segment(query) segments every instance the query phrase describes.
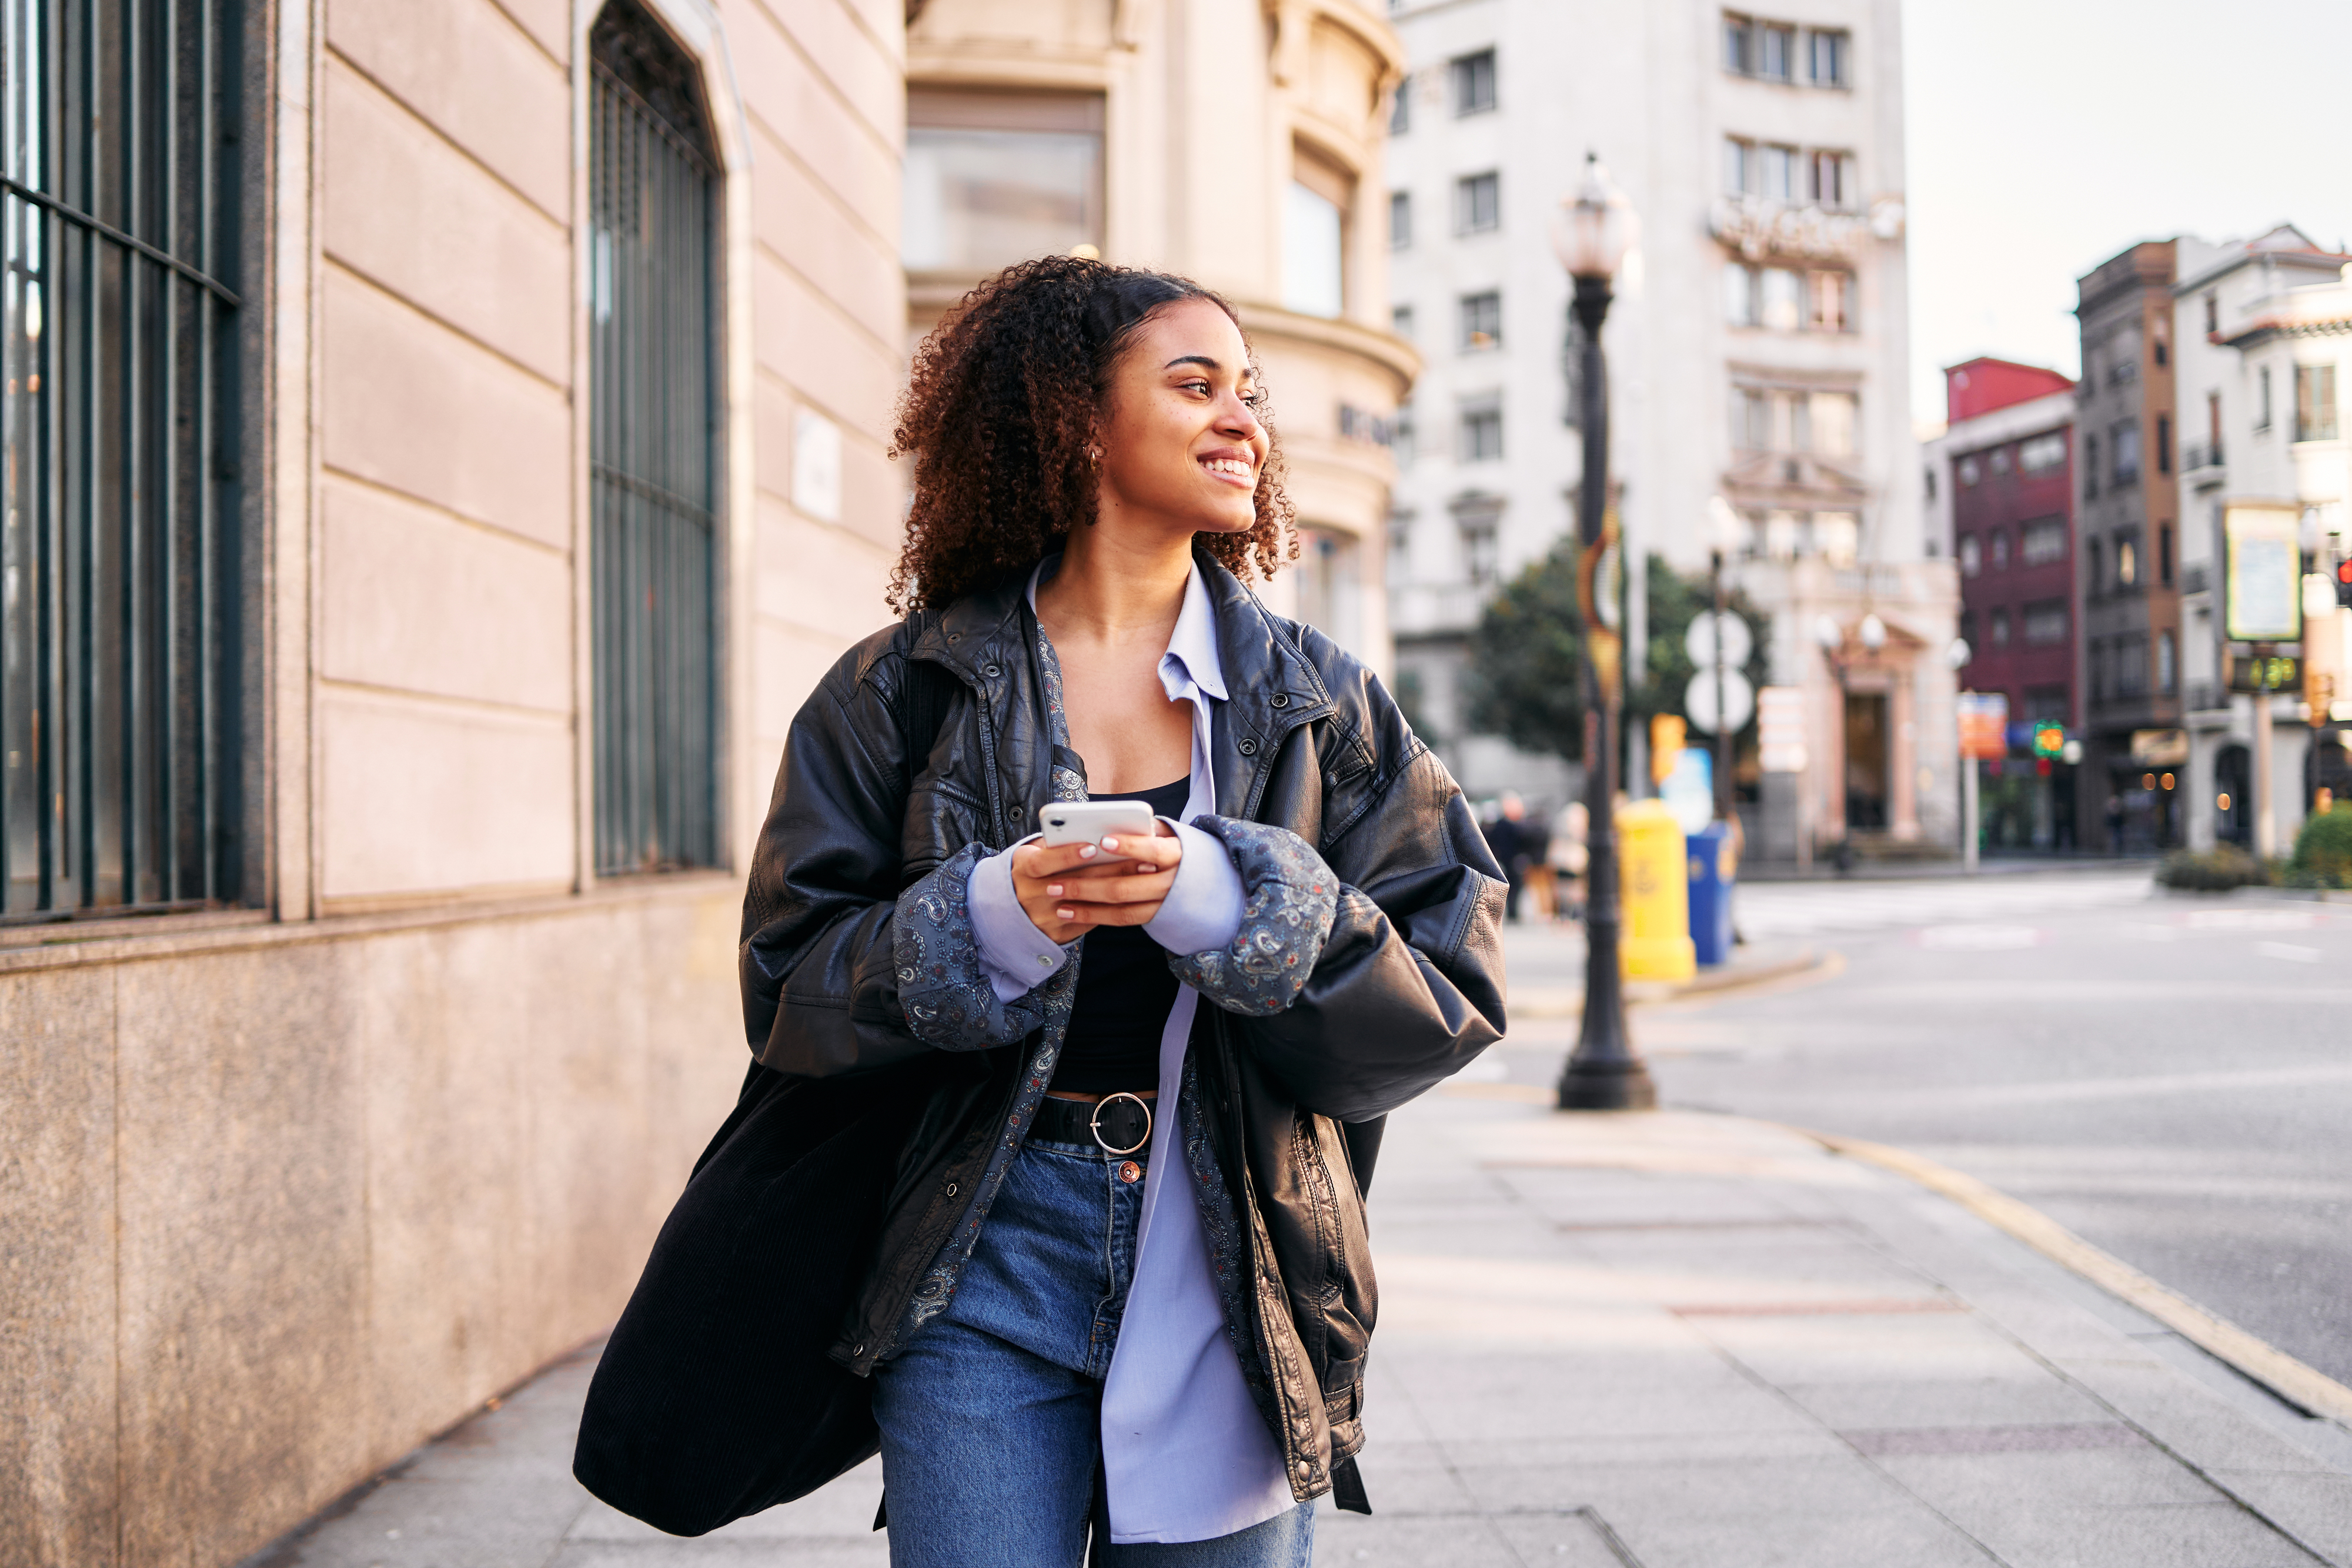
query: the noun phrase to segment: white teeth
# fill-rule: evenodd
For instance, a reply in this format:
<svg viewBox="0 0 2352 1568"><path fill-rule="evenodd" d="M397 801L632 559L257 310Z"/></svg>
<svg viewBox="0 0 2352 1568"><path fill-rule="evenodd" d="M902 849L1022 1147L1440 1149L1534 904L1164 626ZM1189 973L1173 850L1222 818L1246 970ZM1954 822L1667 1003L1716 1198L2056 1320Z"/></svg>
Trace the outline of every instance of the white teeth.
<svg viewBox="0 0 2352 1568"><path fill-rule="evenodd" d="M1203 465L1213 471L1227 474L1239 477L1247 478L1252 475L1252 465L1239 459L1210 459Z"/></svg>

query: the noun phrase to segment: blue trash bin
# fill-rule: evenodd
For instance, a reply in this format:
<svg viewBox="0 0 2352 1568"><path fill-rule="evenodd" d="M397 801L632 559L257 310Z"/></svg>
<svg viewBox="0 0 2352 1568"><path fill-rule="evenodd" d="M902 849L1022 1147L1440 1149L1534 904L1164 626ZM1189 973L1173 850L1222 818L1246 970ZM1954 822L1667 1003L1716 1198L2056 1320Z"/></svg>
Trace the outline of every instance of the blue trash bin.
<svg viewBox="0 0 2352 1568"><path fill-rule="evenodd" d="M1718 821L1687 836L1688 918L1696 961L1701 966L1718 966L1730 959L1733 946L1732 897L1735 876L1726 824Z"/></svg>

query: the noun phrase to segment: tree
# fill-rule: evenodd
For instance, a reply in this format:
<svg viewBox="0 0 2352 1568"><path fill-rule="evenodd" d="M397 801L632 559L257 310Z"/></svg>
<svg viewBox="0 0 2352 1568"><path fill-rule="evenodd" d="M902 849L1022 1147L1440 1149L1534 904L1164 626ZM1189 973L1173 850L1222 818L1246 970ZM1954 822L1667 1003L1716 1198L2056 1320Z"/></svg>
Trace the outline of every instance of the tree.
<svg viewBox="0 0 2352 1568"><path fill-rule="evenodd" d="M1522 749L1580 760L1583 722L1580 680L1582 630L1575 596L1578 544L1564 537L1547 556L1525 569L1492 599L1472 633L1466 691L1469 726L1475 732L1499 734ZM1706 576L1685 577L1653 554L1647 574L1647 654L1643 680L1627 692L1626 716L1644 723L1653 714L1682 714L1684 692L1696 671L1684 647L1689 624L1713 602ZM1742 594L1733 593L1729 604L1749 625L1755 647L1742 672L1759 687L1765 680L1768 623Z"/></svg>

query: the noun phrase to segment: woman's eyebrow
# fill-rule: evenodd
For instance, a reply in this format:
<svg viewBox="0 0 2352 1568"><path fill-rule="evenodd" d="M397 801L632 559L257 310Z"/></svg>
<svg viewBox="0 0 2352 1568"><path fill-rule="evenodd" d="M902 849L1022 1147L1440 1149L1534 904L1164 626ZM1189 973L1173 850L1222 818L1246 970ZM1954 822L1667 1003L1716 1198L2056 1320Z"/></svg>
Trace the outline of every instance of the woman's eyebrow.
<svg viewBox="0 0 2352 1568"><path fill-rule="evenodd" d="M1213 371L1221 371L1222 367L1219 361L1206 355L1192 354L1178 357L1167 362L1163 369L1190 364L1202 366Z"/></svg>

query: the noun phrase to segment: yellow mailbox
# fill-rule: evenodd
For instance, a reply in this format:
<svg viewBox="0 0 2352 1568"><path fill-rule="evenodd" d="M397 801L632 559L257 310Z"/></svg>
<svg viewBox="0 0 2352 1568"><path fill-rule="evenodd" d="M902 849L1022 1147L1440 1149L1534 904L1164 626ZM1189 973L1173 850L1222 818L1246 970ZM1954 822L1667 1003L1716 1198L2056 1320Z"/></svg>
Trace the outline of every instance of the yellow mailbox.
<svg viewBox="0 0 2352 1568"><path fill-rule="evenodd" d="M1689 978L1696 973L1696 950L1689 930L1685 835L1673 814L1662 801L1652 800L1631 803L1616 812L1622 918L1621 946L1623 972L1628 978L1673 981Z"/></svg>

